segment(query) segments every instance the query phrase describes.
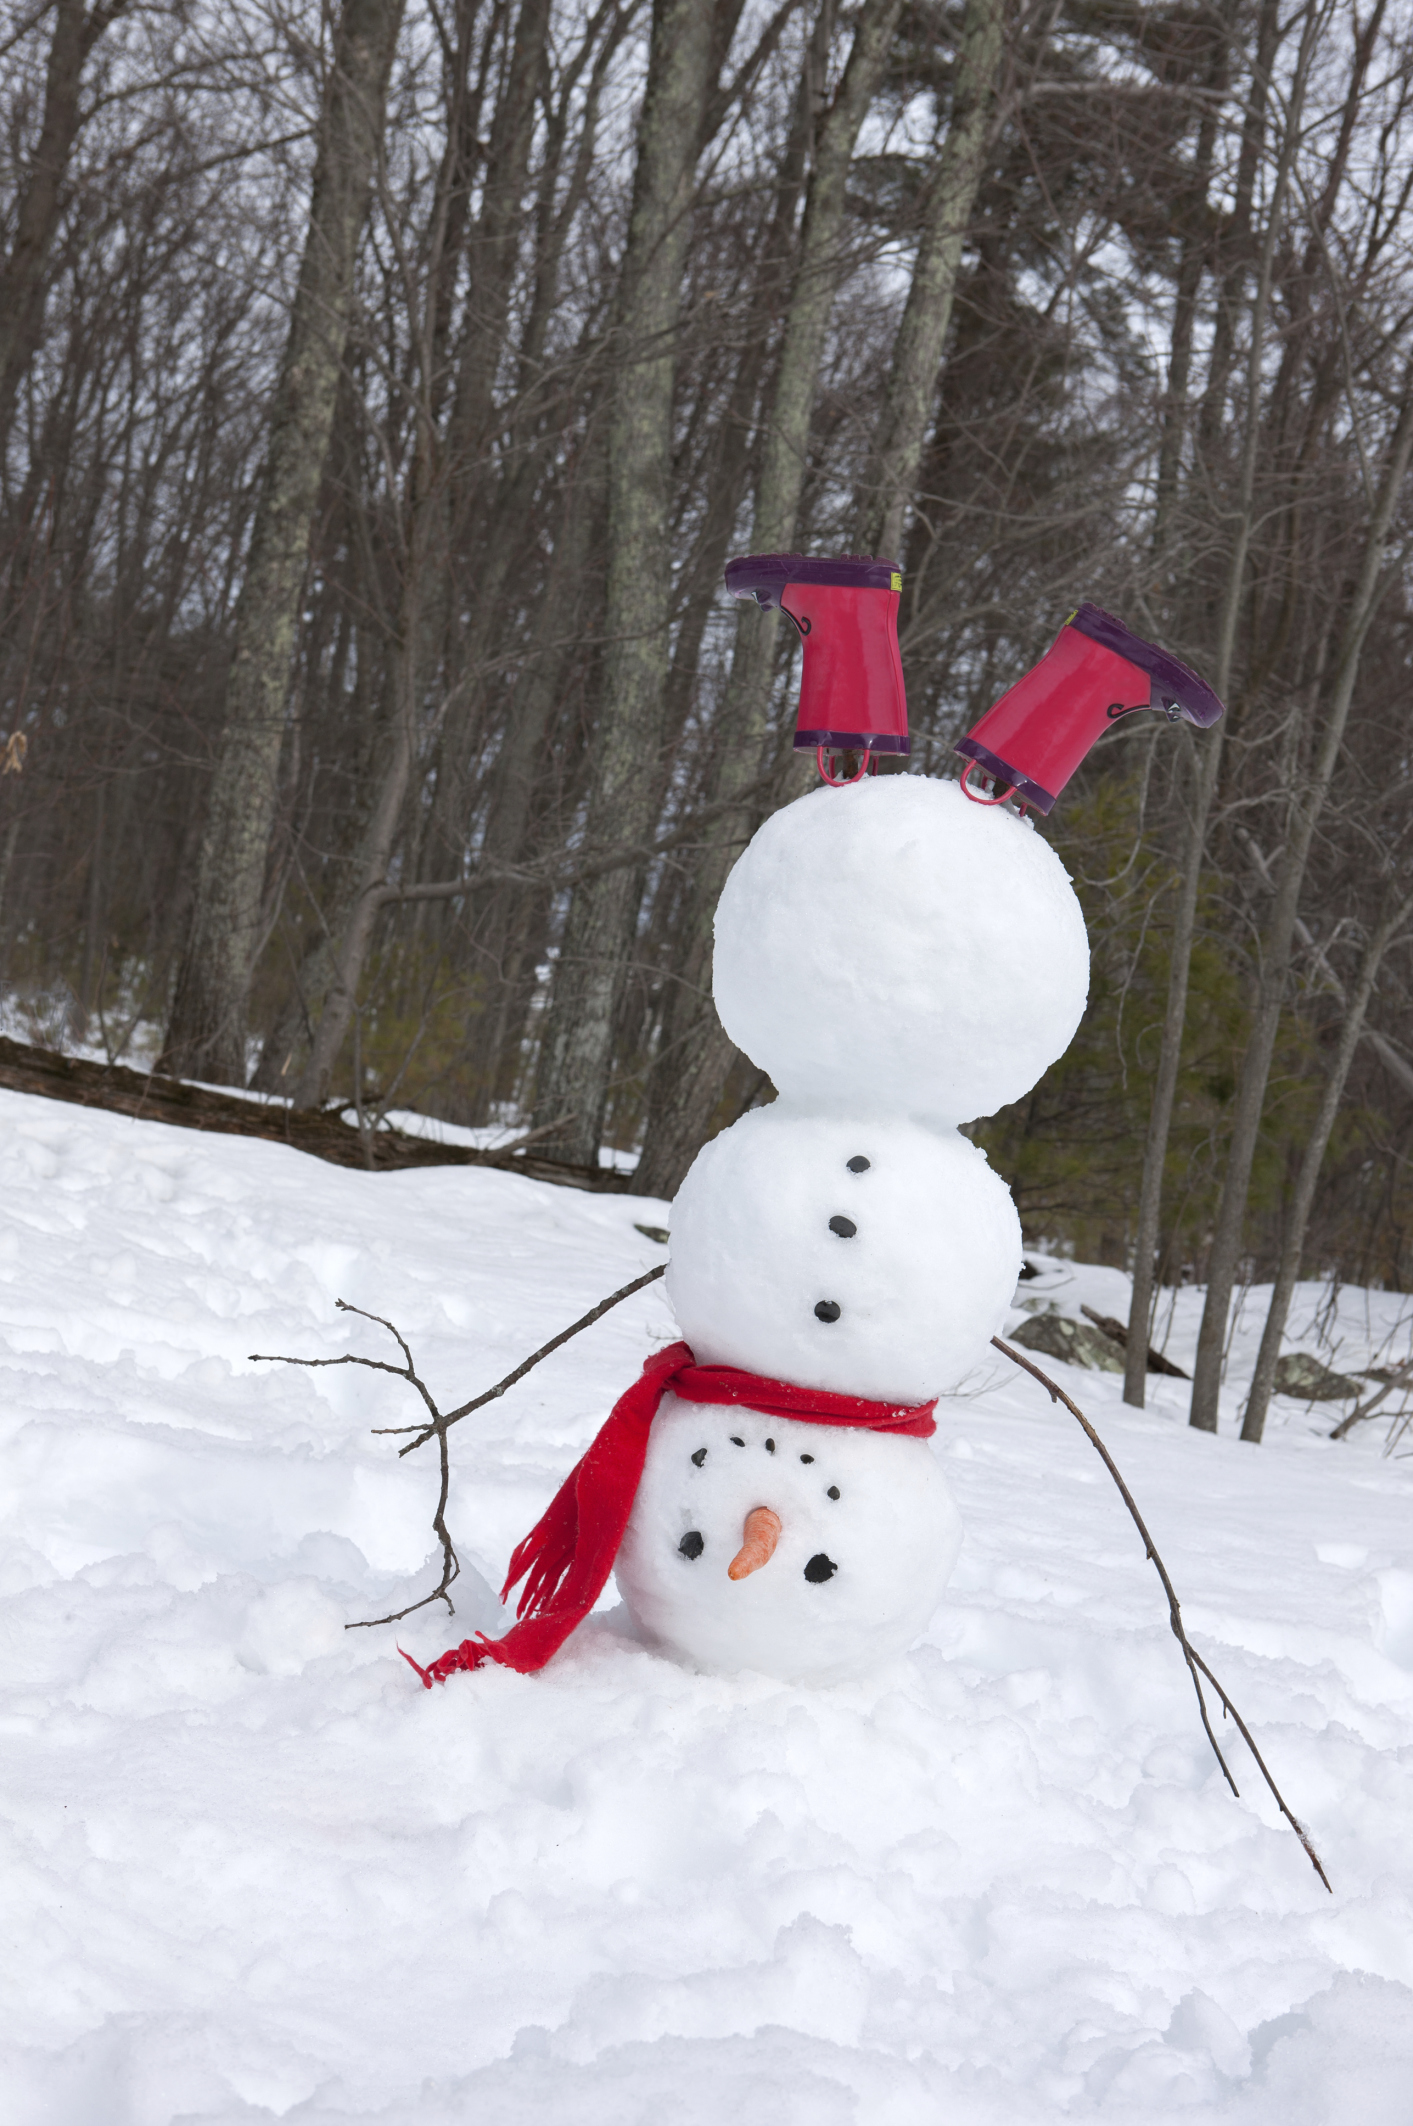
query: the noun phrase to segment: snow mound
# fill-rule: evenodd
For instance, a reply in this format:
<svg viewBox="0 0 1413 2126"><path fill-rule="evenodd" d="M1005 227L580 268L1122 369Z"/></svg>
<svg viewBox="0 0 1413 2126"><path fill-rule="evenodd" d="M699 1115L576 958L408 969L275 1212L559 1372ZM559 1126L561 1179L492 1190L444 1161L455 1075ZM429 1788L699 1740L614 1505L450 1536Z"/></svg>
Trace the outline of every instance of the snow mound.
<svg viewBox="0 0 1413 2126"><path fill-rule="evenodd" d="M1147 1412L1125 1411L1117 1378L1050 1365L1106 1436L1176 1579L1190 1633L1233 1694L1332 1875L1327 1897L1233 1736L1234 1801L1210 1756L1152 1570L1100 1464L1074 1423L998 1356L940 1407L935 1443L966 1532L947 1597L922 1643L863 1682L822 1688L695 1674L636 1641L613 1595L539 1678L489 1669L424 1694L395 1648L426 1657L501 1614L489 1587L649 1350L676 1334L659 1286L637 1295L455 1431L450 1519L464 1563L455 1620L424 1610L393 1629L343 1631L430 1588L434 1466L369 1430L417 1416L411 1391L383 1374L252 1365L250 1351L396 1356L380 1329L333 1309L336 1295L397 1321L444 1405L471 1395L662 1253L633 1228L670 1222L664 1206L457 1168L378 1176L320 1166L294 1153L0 1094L0 1421L4 1429L0 1789L6 2126L461 2126L721 2126L1024 2126L1197 2117L1226 2126L1406 2126L1413 2063L1413 1484L1372 1423L1332 1446L1333 1407L1280 1404L1259 1452L1235 1440L1241 1389L1261 1329L1257 1294L1237 1327L1219 1437L1187 1432L1183 1383L1153 1380ZM1383 1363L1399 1298L1344 1292L1336 1365ZM1049 1260L1047 1283L1122 1315L1119 1273ZM1174 1358L1188 1363L1201 1294L1181 1293L1158 1325ZM1313 1347L1305 1294L1291 1336Z"/></svg>

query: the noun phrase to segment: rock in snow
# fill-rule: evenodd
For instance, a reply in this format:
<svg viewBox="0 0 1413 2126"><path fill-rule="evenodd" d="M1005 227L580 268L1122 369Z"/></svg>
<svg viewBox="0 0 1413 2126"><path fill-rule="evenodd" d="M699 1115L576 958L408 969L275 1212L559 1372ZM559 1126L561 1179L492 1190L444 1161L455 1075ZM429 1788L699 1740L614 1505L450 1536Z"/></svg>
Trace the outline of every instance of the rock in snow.
<svg viewBox="0 0 1413 2126"><path fill-rule="evenodd" d="M1277 1360L1274 1377L1274 1393L1304 1400L1345 1400L1358 1397L1362 1391L1362 1381L1333 1371L1312 1354L1303 1352L1286 1353Z"/></svg>
<svg viewBox="0 0 1413 2126"><path fill-rule="evenodd" d="M1071 1364L1104 1372L1123 1374L1125 1367L1123 1349L1097 1328L1054 1312L1030 1317L1011 1331L1007 1339L1012 1343Z"/></svg>
<svg viewBox="0 0 1413 2126"><path fill-rule="evenodd" d="M935 1442L966 1531L957 1571L922 1643L863 1681L820 1688L698 1674L635 1641L613 1594L540 1677L489 1669L424 1694L394 1648L431 1656L450 1636L438 1610L376 1632L342 1629L429 1587L434 1466L369 1431L419 1414L411 1392L385 1374L252 1365L250 1351L394 1356L379 1329L333 1309L336 1295L397 1321L444 1404L471 1396L609 1291L660 1260L661 1203L584 1195L481 1169L365 1174L318 1165L291 1151L0 1095L4 1682L0 1831L5 1918L0 2082L6 2126L409 2126L843 2126L1018 2126L1192 2118L1244 2126L1406 2126L1413 2111L1413 1492L1409 1463L1381 1460L1382 1422L1332 1446L1328 1413L1282 1404L1259 1451L1234 1437L1264 1295L1246 1294L1216 1439L1187 1431L1183 1383L1151 1380L1146 1412L1126 1411L1111 1375L1063 1374L1119 1459L1177 1583L1190 1633L1235 1697L1332 1876L1327 1898L1232 1736L1238 1802L1211 1761L1153 1572L1099 1462L1073 1422L999 1357L940 1405ZM451 1637L502 1620L489 1585L672 1319L652 1286L454 1431L451 1519L465 1565ZM1342 1293L1340 1363L1385 1362L1405 1300ZM1122 1318L1128 1309L1118 1272L1053 1263L1055 1289ZM1202 1294L1179 1293L1163 1344L1190 1364ZM1313 1288L1301 1288L1291 1335L1312 1340Z"/></svg>

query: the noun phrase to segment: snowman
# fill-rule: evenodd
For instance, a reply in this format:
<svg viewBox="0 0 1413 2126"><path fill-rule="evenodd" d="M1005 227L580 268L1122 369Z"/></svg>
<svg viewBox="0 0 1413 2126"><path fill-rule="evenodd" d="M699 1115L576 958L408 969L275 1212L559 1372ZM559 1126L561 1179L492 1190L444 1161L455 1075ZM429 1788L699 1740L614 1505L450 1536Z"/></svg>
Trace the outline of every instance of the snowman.
<svg viewBox="0 0 1413 2126"><path fill-rule="evenodd" d="M1088 944L1079 904L1058 858L1028 820L1007 808L979 809L955 782L895 774L816 790L769 818L729 876L716 915L713 992L724 1028L778 1089L774 1103L749 1112L700 1153L673 1203L667 1291L682 1340L652 1357L511 1564L507 1590L524 1581L518 1623L500 1639L472 1639L420 1672L427 1683L491 1659L524 1671L541 1667L597 1600L611 1571L641 1637L669 1656L718 1673L745 1670L813 1684L859 1675L906 1649L928 1625L960 1552L961 1524L931 1443L934 1404L978 1364L1001 1325L1021 1267L1021 1228L1007 1188L958 1127L1021 1097L1070 1043L1087 998Z"/></svg>
<svg viewBox="0 0 1413 2126"><path fill-rule="evenodd" d="M699 1367L721 1366L880 1407L925 1412L907 1431L860 1421L823 1425L665 1395L616 1567L617 1584L638 1627L654 1642L701 1665L817 1682L863 1673L917 1639L939 1602L960 1550L961 1524L930 1441L932 1404L977 1365L1000 1327L1021 1269L1021 1228L1007 1188L957 1126L1021 1097L1070 1042L1087 998L1088 942L1079 904L1056 854L1017 813L969 805L957 783L896 774L813 792L769 819L730 875L717 911L713 990L722 1024L778 1089L775 1103L748 1113L701 1152L674 1202L667 1296Z"/></svg>

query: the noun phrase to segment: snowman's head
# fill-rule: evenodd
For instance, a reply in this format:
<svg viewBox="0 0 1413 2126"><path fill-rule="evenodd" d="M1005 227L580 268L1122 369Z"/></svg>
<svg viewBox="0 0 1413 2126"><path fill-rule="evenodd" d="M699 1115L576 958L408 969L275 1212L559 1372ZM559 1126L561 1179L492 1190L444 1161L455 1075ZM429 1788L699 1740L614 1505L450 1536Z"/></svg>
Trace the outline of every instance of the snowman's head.
<svg viewBox="0 0 1413 2126"><path fill-rule="evenodd" d="M1006 810L969 804L956 783L893 774L814 793L775 813L758 832L726 881L716 915L713 994L726 1031L785 1095L843 1114L863 1108L957 1124L992 1112L1024 1094L1070 1043L1087 1000L1088 946L1082 912L1060 860L1030 824Z"/></svg>
<svg viewBox="0 0 1413 2126"><path fill-rule="evenodd" d="M615 1569L618 1584L638 1625L656 1641L708 1668L730 1671L747 1668L791 1679L821 1681L873 1672L923 1631L945 1588L960 1548L961 1526L939 1464L926 1441L772 1418L744 1407L698 1406L669 1396L654 1421L643 1476Z"/></svg>
<svg viewBox="0 0 1413 2126"><path fill-rule="evenodd" d="M706 1146L674 1200L667 1291L678 1321L700 1364L715 1363L875 1400L919 1403L951 1388L980 1360L1002 1320L1021 1266L1021 1229L1008 1192L978 1149L955 1132L869 1114L856 1119L805 1109L783 1100L750 1113Z"/></svg>

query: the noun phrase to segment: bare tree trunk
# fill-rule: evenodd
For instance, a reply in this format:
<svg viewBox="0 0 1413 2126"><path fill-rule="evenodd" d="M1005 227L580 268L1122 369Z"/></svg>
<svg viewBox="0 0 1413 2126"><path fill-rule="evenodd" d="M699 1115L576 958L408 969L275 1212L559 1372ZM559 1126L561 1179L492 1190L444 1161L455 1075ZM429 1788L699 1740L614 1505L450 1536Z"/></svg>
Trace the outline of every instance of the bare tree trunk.
<svg viewBox="0 0 1413 2126"><path fill-rule="evenodd" d="M545 773L547 753L561 706L566 675L581 656L596 613L593 549L603 540L605 468L603 444L592 432L569 488L542 599L535 640L517 679L486 809L480 860L491 871L526 862L550 827L563 831L560 819L540 816L556 804ZM525 1017L534 991L534 951L553 890L551 884L502 882L490 885L474 936L477 954L494 969L500 994L475 1045L482 1070L477 1095L484 1120L490 1100L507 1097L519 1076Z"/></svg>
<svg viewBox="0 0 1413 2126"><path fill-rule="evenodd" d="M436 418L445 390L445 350L452 295L458 270L469 152L465 133L480 102L466 93L472 7L463 0L453 78L449 81L447 133L430 232L425 286L418 307L418 291L404 281L399 293L420 314L414 404L417 443L406 484L402 581L389 679L391 712L370 763L356 858L302 981L300 1003L323 1006L292 1098L298 1108L322 1104L357 1005L358 991L383 904L378 895L385 885L426 725L423 713L424 678L433 662L429 610L439 610L447 589L450 462L465 463L441 447ZM536 77L542 63L548 0L524 0L517 22L507 77L492 126L490 192L495 201L495 240L489 258L478 258L490 282L485 298L497 336L501 330L514 255L515 219L525 187Z"/></svg>
<svg viewBox="0 0 1413 2126"><path fill-rule="evenodd" d="M1295 1283L1298 1279L1304 1243L1322 1165L1354 1055L1364 1031L1364 1022L1379 968L1387 948L1413 915L1413 895L1408 895L1384 915L1368 938L1353 988L1345 998L1339 1038L1318 1109L1304 1147L1272 1295L1242 1423L1241 1440L1250 1443L1261 1443Z"/></svg>
<svg viewBox="0 0 1413 2126"><path fill-rule="evenodd" d="M402 12L402 0L345 0L336 35L319 141L305 248L271 420L269 445L236 620L224 731L198 863L190 930L178 977L161 1067L171 1073L245 1083L246 1014L255 961L262 943L263 888L275 813L290 672L312 525L332 429L342 357L354 303L354 266L384 120L387 83Z"/></svg>
<svg viewBox="0 0 1413 2126"><path fill-rule="evenodd" d="M738 612L731 670L709 788L711 802L741 798L740 806L718 814L697 868L682 927L684 945L665 1017L663 1051L652 1084L647 1131L636 1184L645 1192L672 1196L711 1126L736 1052L717 1019L709 992L711 924L723 882L754 822L746 793L760 777L776 641L774 614L746 605ZM875 97L900 10L900 0L872 0L861 10L839 89L819 123L793 287L767 414L750 541L756 551L788 550L795 540L807 465L809 431L825 334L839 279L847 177L860 127ZM821 11L826 51L832 8Z"/></svg>
<svg viewBox="0 0 1413 2126"><path fill-rule="evenodd" d="M360 847L352 902L333 935L331 979L304 1070L294 1090L293 1103L297 1108L318 1107L327 1095L334 1068L356 1006L357 992L379 914L377 889L385 883L417 753L420 724L418 683L421 609L425 578L417 524L414 520L412 549L406 557L406 580L399 615L399 635L392 668L393 711L384 757L375 771L375 797Z"/></svg>
<svg viewBox="0 0 1413 2126"><path fill-rule="evenodd" d="M1252 218L1256 181L1264 148L1274 65L1282 31L1277 0L1260 0L1253 58L1236 173L1234 209L1225 227L1213 237L1214 275L1218 282L1213 335L1197 422L1198 462L1212 459L1218 441L1224 401L1236 349L1236 332L1242 293L1254 255Z"/></svg>
<svg viewBox="0 0 1413 2126"><path fill-rule="evenodd" d="M603 708L595 736L596 763L585 831L591 846L646 840L657 802L662 699L672 602L668 535L676 345L693 191L716 55L716 11L699 0L656 0L630 225L615 332L621 350L609 425L606 642ZM548 1147L549 1155L586 1166L597 1163L618 999L631 948L641 885L637 869L623 867L580 885L573 893L555 974L538 1075L534 1119L537 1127L568 1113L575 1118Z"/></svg>
<svg viewBox="0 0 1413 2126"><path fill-rule="evenodd" d="M454 474L448 485L448 562L432 589L442 613L429 632L443 637L459 571L476 584L469 629L453 651L462 677L450 698L426 849L434 877L453 871L466 834L467 761L473 753L472 734L504 582L514 560L514 542L506 536L505 518L523 516L531 492L524 461L513 461L497 482L490 447L497 416L495 385L511 332L510 310L527 208L538 89L544 75L551 0L522 0L489 128L481 203L466 244L469 283L465 331L447 425L446 453Z"/></svg>
<svg viewBox="0 0 1413 2126"><path fill-rule="evenodd" d="M547 450L565 419L545 416L547 400L564 393L564 358L553 355L549 336L558 301L564 256L576 213L591 188L602 103L614 59L642 5L599 0L572 54L557 55L555 99L546 90L549 10L541 0L529 0L519 19L493 122L483 200L467 246L472 283L467 330L456 377L446 445L459 506L449 509L449 562L438 589L439 608L429 631L445 645L449 701L437 752L433 796L418 855L419 876L429 882L457 868L467 839L473 787L466 764L475 758L501 608L521 549L517 538L532 512ZM518 347L510 404L496 414L496 375L512 336L512 303L519 271L524 273L531 291ZM591 375L596 355L595 331L585 330L577 359ZM538 95L543 129L542 152L532 174ZM532 258L523 258L522 233L533 222ZM572 388L592 401L594 391L582 372ZM458 602L470 608L463 626L451 618ZM576 108L577 83L587 69L580 110ZM474 584L474 596L457 597L462 584Z"/></svg>
<svg viewBox="0 0 1413 2126"><path fill-rule="evenodd" d="M1167 386L1162 409L1162 429L1156 479L1153 540L1155 553L1161 558L1166 547L1178 491L1188 419L1188 398L1198 291L1212 252L1209 193L1218 128L1219 101L1228 85L1233 4L1228 0L1212 21L1202 109L1191 175L1177 208L1182 233L1178 271L1175 286Z"/></svg>
<svg viewBox="0 0 1413 2126"><path fill-rule="evenodd" d="M954 67L952 108L946 137L924 196L923 229L905 309L894 346L889 384L856 514L863 550L888 557L899 553L936 396L938 374L951 317L962 248L983 171L993 96L1001 62L1006 0L967 0Z"/></svg>
<svg viewBox="0 0 1413 2126"><path fill-rule="evenodd" d="M1262 942L1260 983L1255 1014L1239 1081L1228 1158L1209 1262L1207 1289L1194 1369L1190 1423L1199 1429L1216 1431L1227 1316L1239 1259L1247 1197L1268 1078L1286 992L1300 896L1313 837L1333 776L1357 679L1364 640L1378 604L1395 573L1386 563L1384 547L1413 449L1413 363L1404 373L1398 412L1367 534L1358 579L1348 606L1327 714L1312 768L1292 792L1272 911Z"/></svg>
<svg viewBox="0 0 1413 2126"><path fill-rule="evenodd" d="M1220 765L1223 731L1220 723L1204 735L1199 747L1184 733L1188 747L1194 753L1192 794L1173 924L1168 992L1145 1146L1134 1247L1133 1287L1125 1359L1124 1400L1135 1407L1144 1407L1154 1285L1157 1263L1164 1174L1179 1074L1207 824Z"/></svg>
<svg viewBox="0 0 1413 2126"><path fill-rule="evenodd" d="M1225 731L1221 721L1205 735L1196 773L1173 926L1168 994L1145 1148L1134 1247L1134 1275L1125 1363L1124 1400L1143 1408L1165 1166L1178 1080L1207 827L1221 763ZM1243 449L1214 663L1213 686L1224 701L1229 693L1252 527L1259 440L1262 368L1274 256L1298 133L1297 113L1286 124L1263 238L1252 306L1245 400ZM1275 13L1267 1L1244 130L1242 178L1248 188L1237 207L1239 221L1249 216L1269 88L1269 24ZM1313 37L1313 10L1307 20L1297 72L1297 112ZM1225 289L1226 308L1235 310L1236 286Z"/></svg>
<svg viewBox="0 0 1413 2126"><path fill-rule="evenodd" d="M104 887L106 806L107 784L100 780L94 799L93 824L89 843L81 962L73 1026L74 1037L81 1042L86 1040L101 992L104 956L103 941Z"/></svg>
<svg viewBox="0 0 1413 2126"><path fill-rule="evenodd" d="M83 0L54 0L54 25L46 71L45 98L38 140L16 213L14 239L0 279L0 450L8 436L18 391L42 337L45 296L45 269L62 213L64 180L81 121L80 83L83 66L94 45L128 1L107 0L86 13Z"/></svg>
<svg viewBox="0 0 1413 2126"><path fill-rule="evenodd" d="M516 21L491 122L485 197L468 244L467 192L490 63L490 43L471 79L472 27L479 0L459 0L456 39L446 50L445 140L425 256L425 283L414 287L405 267L393 293L420 315L413 400L419 447L406 490L403 581L389 676L389 706L344 835L350 854L340 865L321 931L305 954L293 991L267 1040L255 1081L265 1090L294 1085L296 1104L317 1104L327 1097L384 902L381 893L404 817L413 771L423 744L440 744L443 769L467 740L466 716L478 685L463 672L447 677L433 711L425 700L446 647L454 549L485 493L480 456L492 418L494 373L509 330L509 301L528 175L536 83L543 70L548 0L525 0ZM518 549L502 535L495 565L479 571L473 659L487 651L503 581ZM452 404L448 351L456 281L469 249L471 319ZM493 802L480 859L492 869L520 853L511 804ZM565 571L567 527L556 539L547 598L560 633L576 592ZM496 778L503 787L505 760L524 753L524 703L535 690L521 685ZM521 490L525 516L535 467L526 463L515 473L492 516L503 515ZM457 804L458 833L442 852L442 870L455 876L461 865L467 825ZM444 810L449 780L464 792L466 780L455 762L438 780L437 805ZM308 1040L311 1051L292 1080L290 1063ZM591 558L582 537L575 547L579 574ZM507 854L497 844L507 827L515 837ZM458 534L452 502L458 494L464 520ZM581 510L572 503L566 521L577 525ZM498 899L511 889L491 886Z"/></svg>

